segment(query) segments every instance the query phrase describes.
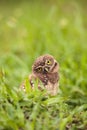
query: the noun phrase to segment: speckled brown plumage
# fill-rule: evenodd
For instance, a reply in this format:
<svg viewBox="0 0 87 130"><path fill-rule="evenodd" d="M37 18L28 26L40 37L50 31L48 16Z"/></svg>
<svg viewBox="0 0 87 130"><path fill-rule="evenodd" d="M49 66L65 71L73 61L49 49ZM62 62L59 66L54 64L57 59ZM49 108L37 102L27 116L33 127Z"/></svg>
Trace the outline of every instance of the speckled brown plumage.
<svg viewBox="0 0 87 130"><path fill-rule="evenodd" d="M59 81L59 65L57 61L55 60L53 56L47 54L42 56L41 56L35 60L35 61L32 67L32 73L29 77L29 81L31 85L32 89L34 89L34 84L33 79L36 80L38 78L42 83L44 87L45 89L46 87L47 93L48 93L52 95L56 95L58 91ZM22 89L25 90L25 84L24 82L21 86ZM41 89L40 81L38 84L38 88Z"/></svg>

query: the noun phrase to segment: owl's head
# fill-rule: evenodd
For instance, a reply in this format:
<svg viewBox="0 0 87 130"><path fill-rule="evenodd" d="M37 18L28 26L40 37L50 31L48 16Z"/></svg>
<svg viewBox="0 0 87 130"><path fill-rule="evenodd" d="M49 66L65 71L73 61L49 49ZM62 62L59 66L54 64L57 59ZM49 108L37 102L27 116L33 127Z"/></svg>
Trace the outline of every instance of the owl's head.
<svg viewBox="0 0 87 130"><path fill-rule="evenodd" d="M41 56L36 59L32 67L32 70L35 75L41 75L39 74L44 75L45 75L49 73L50 74L57 72L58 72L58 70L59 66L57 62L54 58L53 56L47 54L42 56Z"/></svg>

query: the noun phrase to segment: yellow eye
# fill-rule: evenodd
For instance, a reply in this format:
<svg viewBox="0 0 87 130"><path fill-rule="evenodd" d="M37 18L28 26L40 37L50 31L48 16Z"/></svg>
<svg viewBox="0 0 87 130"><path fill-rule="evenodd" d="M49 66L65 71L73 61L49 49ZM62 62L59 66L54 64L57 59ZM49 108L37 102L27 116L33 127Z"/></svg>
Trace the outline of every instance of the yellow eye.
<svg viewBox="0 0 87 130"><path fill-rule="evenodd" d="M42 68L40 66L37 70L39 71L37 72L41 72L42 70Z"/></svg>
<svg viewBox="0 0 87 130"><path fill-rule="evenodd" d="M49 65L51 64L51 61L49 60L48 59L46 63Z"/></svg>

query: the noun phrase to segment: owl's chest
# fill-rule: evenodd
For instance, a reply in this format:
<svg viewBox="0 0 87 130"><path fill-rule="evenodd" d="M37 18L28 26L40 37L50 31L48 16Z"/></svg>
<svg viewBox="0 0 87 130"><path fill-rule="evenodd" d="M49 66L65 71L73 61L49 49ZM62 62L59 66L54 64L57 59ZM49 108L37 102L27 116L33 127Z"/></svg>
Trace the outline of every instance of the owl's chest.
<svg viewBox="0 0 87 130"><path fill-rule="evenodd" d="M54 84L58 82L59 78L59 76L57 72L55 73L49 74L47 75L50 82L50 83Z"/></svg>
<svg viewBox="0 0 87 130"><path fill-rule="evenodd" d="M50 74L46 74L44 75L39 77L41 81L42 81L44 85L47 85L48 84L48 80L51 84L54 84L58 82L59 76L58 78L58 73L52 73L54 74L48 73Z"/></svg>

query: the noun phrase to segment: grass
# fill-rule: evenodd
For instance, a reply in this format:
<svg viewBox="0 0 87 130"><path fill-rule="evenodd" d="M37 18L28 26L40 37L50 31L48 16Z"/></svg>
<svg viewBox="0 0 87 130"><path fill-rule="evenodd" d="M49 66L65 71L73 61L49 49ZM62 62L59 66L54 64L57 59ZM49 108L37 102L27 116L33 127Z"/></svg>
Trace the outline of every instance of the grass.
<svg viewBox="0 0 87 130"><path fill-rule="evenodd" d="M46 2L35 1L31 2L25 1L18 1L14 2L9 0L8 2L4 1L0 1L0 130L87 130L87 43L86 45L87 39L87 30L86 1L63 1L65 0L59 1L50 1ZM45 92L40 92L36 87L35 92L31 90L29 85L27 83L26 86L28 89L26 94L23 92L19 91L19 87L22 81L27 78L27 77L31 72L32 65L35 59L39 56L43 54L47 54L48 53L52 55L59 61L60 67L60 85L59 94L53 97L45 95Z"/></svg>

